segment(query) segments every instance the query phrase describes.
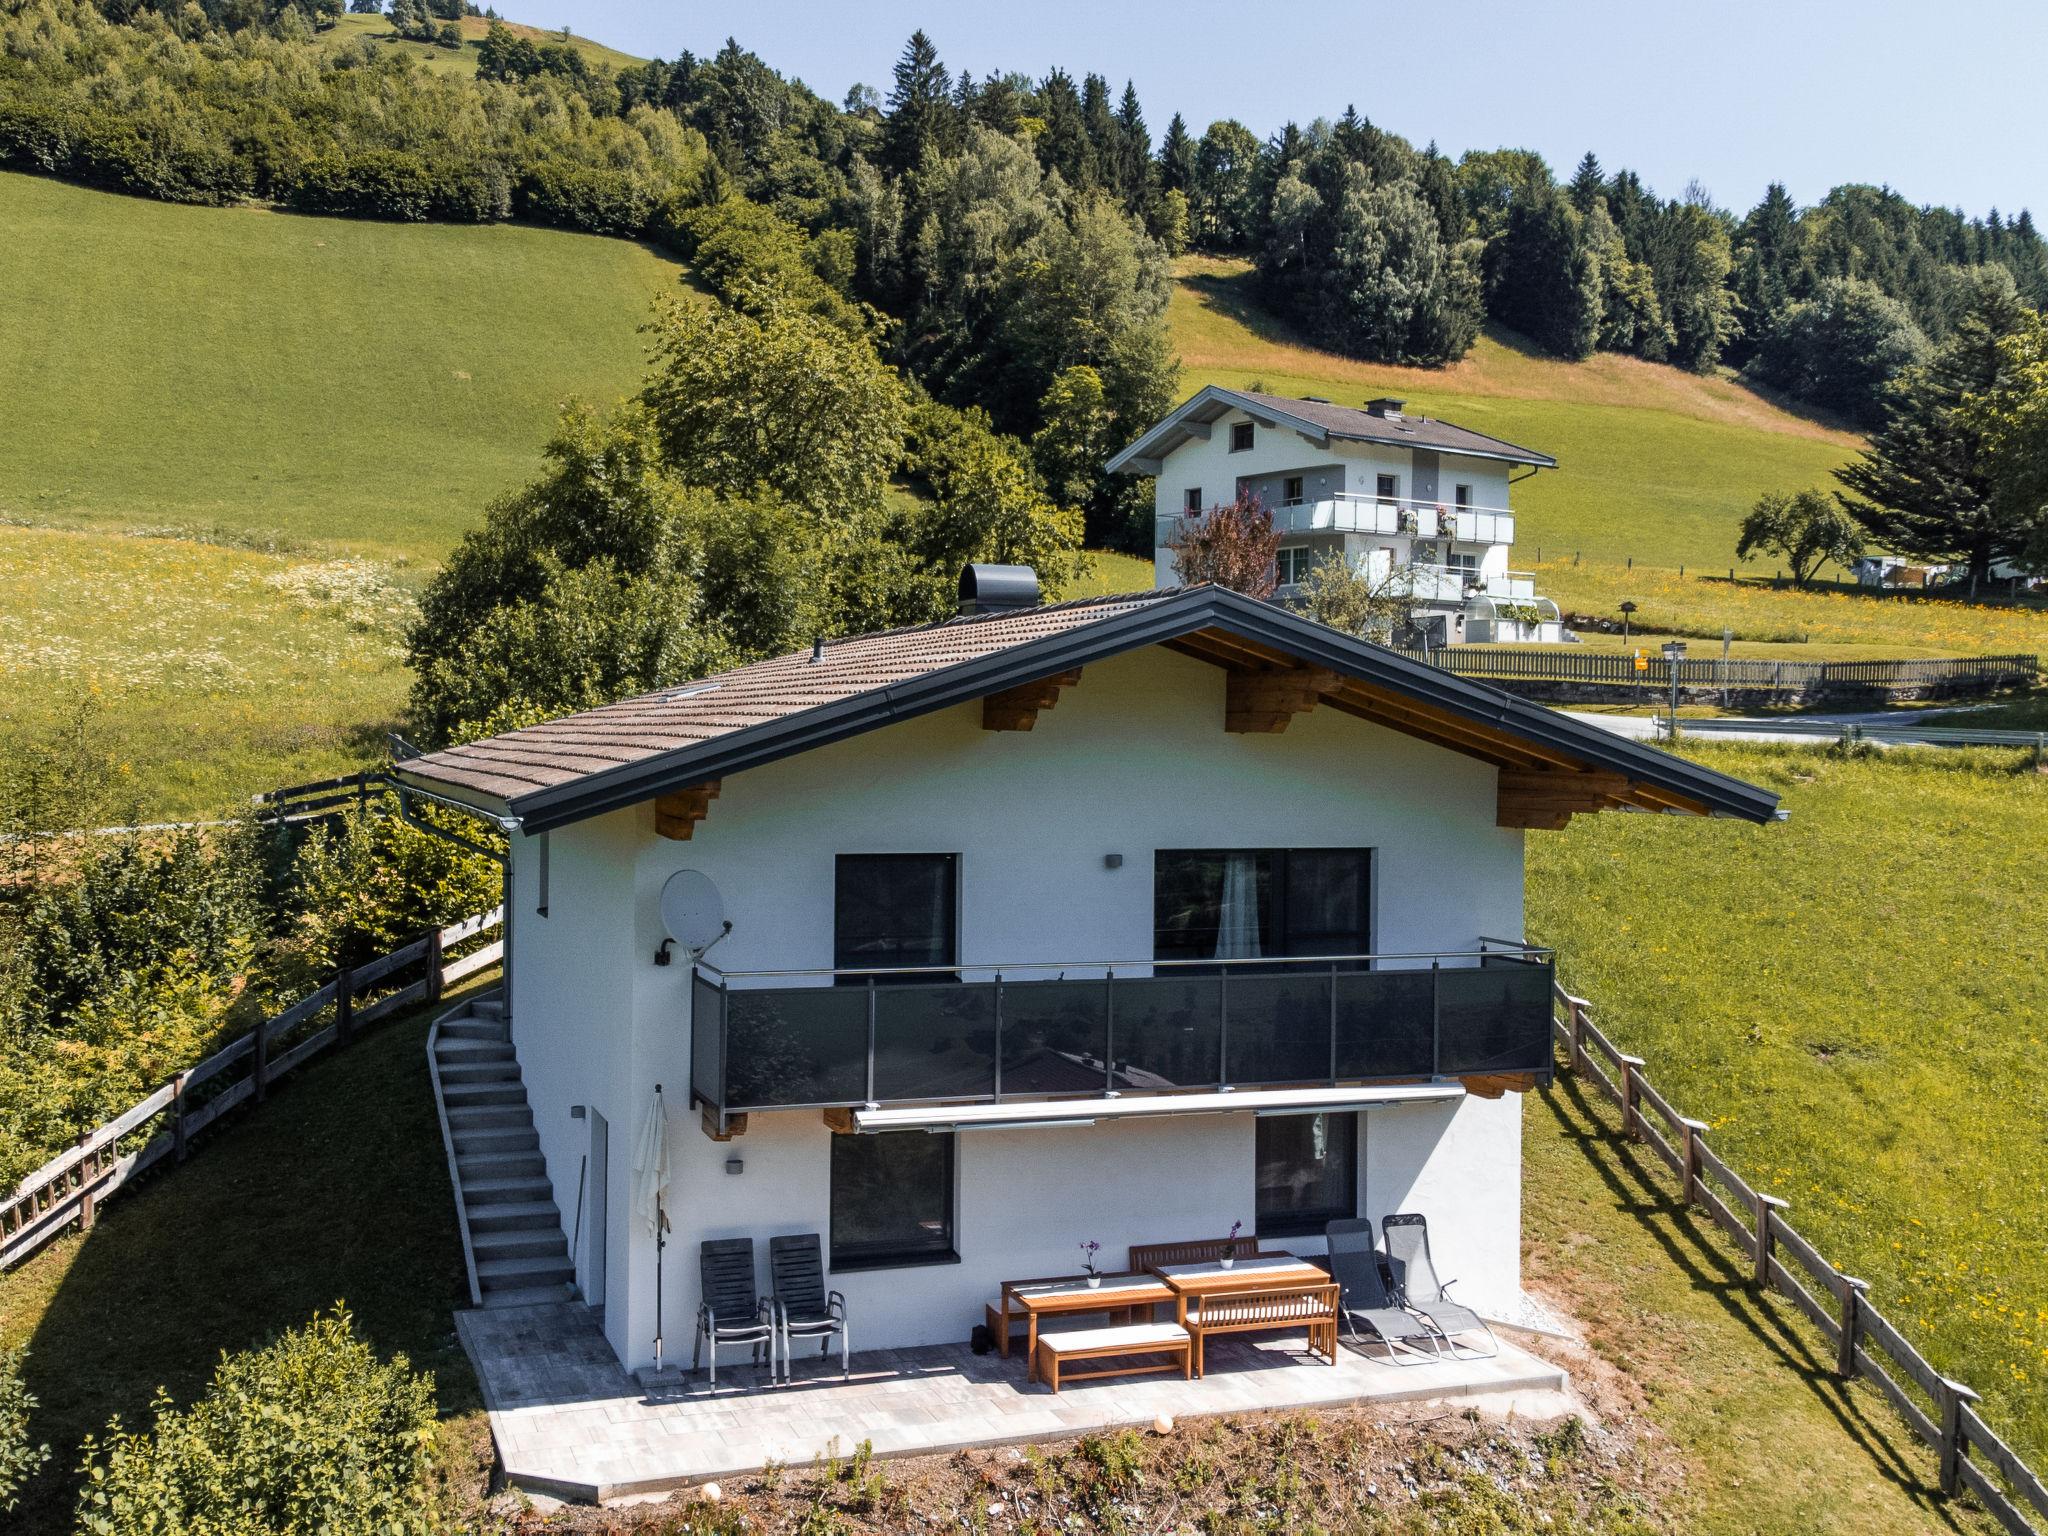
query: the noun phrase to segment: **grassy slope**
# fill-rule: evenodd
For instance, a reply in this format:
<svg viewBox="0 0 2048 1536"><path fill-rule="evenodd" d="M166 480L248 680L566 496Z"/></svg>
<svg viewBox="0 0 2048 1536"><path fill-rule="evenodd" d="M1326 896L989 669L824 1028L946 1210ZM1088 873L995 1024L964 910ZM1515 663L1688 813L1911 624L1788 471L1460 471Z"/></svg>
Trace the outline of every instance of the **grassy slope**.
<svg viewBox="0 0 2048 1536"><path fill-rule="evenodd" d="M67 1531L79 1442L117 1413L131 1429L144 1425L157 1386L184 1404L203 1388L222 1351L250 1348L342 1300L353 1310L359 1330L382 1356L400 1352L435 1375L454 1470L484 1454L478 1386L454 1333L450 1311L466 1294L461 1248L424 1054L427 1012L405 1015L283 1083L262 1109L241 1114L197 1146L191 1162L111 1201L94 1234L67 1237L0 1279L0 1347L27 1346L27 1380L42 1403L32 1428L55 1452L8 1531Z"/></svg>
<svg viewBox="0 0 2048 1536"><path fill-rule="evenodd" d="M459 22L465 45L459 51L397 38L387 17L380 15L350 15L322 34L323 41L334 48L366 37L388 50L405 53L433 71L473 76L478 68L477 47L492 23L482 17L465 17ZM575 35L568 43L591 64L615 69L643 62L634 56ZM533 40L537 46L563 42L560 32L508 21L512 30Z"/></svg>
<svg viewBox="0 0 2048 1536"><path fill-rule="evenodd" d="M1791 820L1775 827L1616 816L1577 819L1567 832L1531 838L1529 930L1560 949L1563 974L1623 1047L1647 1057L1653 1079L1683 1111L1712 1122L1717 1148L1756 1183L1791 1200L1794 1220L1838 1265L1872 1282L1874 1298L1939 1367L1984 1392L1987 1412L2039 1466L2048 1461L2048 1138L2039 1107L2048 1099L2039 980L2048 970L2048 938L2033 917L2048 900L2048 778L2015 771L2010 757L1847 760L1826 752L1728 746L1696 749L1709 764L1770 785L1783 795Z"/></svg>
<svg viewBox="0 0 2048 1536"><path fill-rule="evenodd" d="M460 1252L422 1052L425 1017L416 1014L309 1068L261 1110L240 1117L201 1147L189 1165L111 1203L90 1238L69 1237L0 1281L0 1346L28 1344L30 1382L43 1401L33 1427L58 1452L14 1531L52 1534L65 1528L77 1441L116 1413L137 1424L160 1383L181 1403L202 1387L221 1349L243 1349L343 1298L380 1352L402 1351L437 1375L456 1487L475 1488L475 1457L485 1453L475 1384L448 1320L461 1292ZM1576 1143L1583 1130L1565 1096L1529 1105L1531 1273L1593 1323L1593 1344L1631 1368L1644 1398L1638 1406L1669 1440L1685 1471L1683 1508L1671 1511L1677 1528L1712 1533L1932 1533L1942 1529L1916 1479L1890 1477L1871 1459L1897 1432L1858 1395L1847 1400L1785 1368L1775 1336L1784 1320L1751 1307L1724 1254L1702 1253L1674 1266L1671 1245L1687 1239L1670 1212L1634 1184L1626 1155L1607 1145L1589 1162ZM1766 1476L1770 1453L1797 1457L1800 1478Z"/></svg>
<svg viewBox="0 0 2048 1536"><path fill-rule="evenodd" d="M0 180L0 402L0 517L118 527L217 526L257 540L276 536L393 557L440 558L491 497L525 480L560 402L574 395L605 402L636 385L643 366L637 328L653 294L674 282L679 268L634 244L524 227L414 226L165 205L11 173Z"/></svg>

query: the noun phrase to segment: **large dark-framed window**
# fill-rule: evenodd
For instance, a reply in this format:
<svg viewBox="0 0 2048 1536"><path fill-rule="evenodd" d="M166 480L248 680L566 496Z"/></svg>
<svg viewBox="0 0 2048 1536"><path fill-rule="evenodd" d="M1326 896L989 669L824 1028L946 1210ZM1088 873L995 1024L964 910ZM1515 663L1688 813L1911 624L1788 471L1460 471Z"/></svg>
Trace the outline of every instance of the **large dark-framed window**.
<svg viewBox="0 0 2048 1536"><path fill-rule="evenodd" d="M954 1245L956 1133L898 1131L872 1135L834 1135L830 1137L830 1266L836 1271L898 1267L959 1262Z"/></svg>
<svg viewBox="0 0 2048 1536"><path fill-rule="evenodd" d="M1234 453L1251 450L1254 445L1255 435L1253 422L1238 422L1231 425L1229 451Z"/></svg>
<svg viewBox="0 0 2048 1536"><path fill-rule="evenodd" d="M912 968L950 968L958 963L958 855L950 853L838 855L835 871L834 968L907 972L901 979L940 980L938 975L917 976ZM867 978L847 978L864 984Z"/></svg>
<svg viewBox="0 0 2048 1536"><path fill-rule="evenodd" d="M1155 852L1155 959L1185 961L1369 954L1371 947L1371 850L1363 848L1328 849L1168 849Z"/></svg>
<svg viewBox="0 0 2048 1536"><path fill-rule="evenodd" d="M1359 1113L1353 1112L1265 1116L1256 1119L1256 1230L1260 1239L1320 1235L1329 1221L1358 1215Z"/></svg>

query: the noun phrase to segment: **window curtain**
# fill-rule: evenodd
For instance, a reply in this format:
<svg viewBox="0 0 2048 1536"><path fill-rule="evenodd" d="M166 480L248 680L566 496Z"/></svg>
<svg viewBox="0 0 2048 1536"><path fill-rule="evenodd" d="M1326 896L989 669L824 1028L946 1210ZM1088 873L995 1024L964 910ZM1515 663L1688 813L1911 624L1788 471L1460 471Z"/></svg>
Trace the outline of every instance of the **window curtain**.
<svg viewBox="0 0 2048 1536"><path fill-rule="evenodd" d="M1258 855L1250 853L1231 853L1224 856L1220 898L1216 957L1220 959L1242 959L1260 957L1260 914L1258 908Z"/></svg>

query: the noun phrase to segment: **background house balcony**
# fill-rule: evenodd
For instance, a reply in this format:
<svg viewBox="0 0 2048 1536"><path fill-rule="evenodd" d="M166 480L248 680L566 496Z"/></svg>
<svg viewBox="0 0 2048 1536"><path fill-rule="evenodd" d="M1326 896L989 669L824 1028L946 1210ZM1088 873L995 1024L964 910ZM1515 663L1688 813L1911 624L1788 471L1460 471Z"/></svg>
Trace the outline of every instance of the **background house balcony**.
<svg viewBox="0 0 2048 1536"><path fill-rule="evenodd" d="M1530 572L1515 572L1486 574L1467 568L1416 564L1405 568L1412 580L1411 592L1419 601L1458 602L1475 595L1483 596L1497 602L1531 603L1536 601L1535 578Z"/></svg>
<svg viewBox="0 0 2048 1536"><path fill-rule="evenodd" d="M1376 1083L1549 1070L1553 958L1546 950L1503 948L1433 955L1319 957L1314 959L965 967L927 972L824 971L728 973L700 964L693 982L692 1090L699 1102L722 1115L769 1109L1005 1101L1240 1088Z"/></svg>
<svg viewBox="0 0 2048 1536"><path fill-rule="evenodd" d="M1326 497L1281 502L1269 508L1277 531L1287 535L1331 532L1427 538L1449 538L1468 543L1512 544L1515 534L1515 519L1506 508L1456 508L1444 503L1381 498L1353 493L1339 493ZM1186 513L1160 517L1160 544L1173 528L1191 520Z"/></svg>

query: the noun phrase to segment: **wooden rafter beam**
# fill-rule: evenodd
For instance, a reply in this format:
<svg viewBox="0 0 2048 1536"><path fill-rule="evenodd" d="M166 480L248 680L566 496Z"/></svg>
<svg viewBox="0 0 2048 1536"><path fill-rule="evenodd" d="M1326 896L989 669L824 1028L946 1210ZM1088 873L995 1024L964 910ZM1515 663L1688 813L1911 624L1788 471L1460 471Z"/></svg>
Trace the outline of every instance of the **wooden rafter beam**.
<svg viewBox="0 0 2048 1536"><path fill-rule="evenodd" d="M1503 769L1498 778L1497 826L1537 830L1561 830L1574 814L1596 812L1620 801L1632 788L1624 774L1602 771L1536 771Z"/></svg>
<svg viewBox="0 0 2048 1536"><path fill-rule="evenodd" d="M1234 733L1276 733L1284 731L1295 714L1310 711L1324 694L1335 691L1342 681L1338 673L1323 668L1296 666L1282 670L1230 671L1227 676L1225 729Z"/></svg>
<svg viewBox="0 0 2048 1536"><path fill-rule="evenodd" d="M1028 731L1032 729L1040 712L1054 707L1062 689L1078 685L1082 670L1077 668L1009 688L983 698L983 728L992 731Z"/></svg>
<svg viewBox="0 0 2048 1536"><path fill-rule="evenodd" d="M1497 1099L1507 1092L1527 1093L1536 1088L1536 1073L1500 1073L1500 1074L1470 1075L1463 1077L1461 1081L1468 1094L1485 1099Z"/></svg>
<svg viewBox="0 0 2048 1536"><path fill-rule="evenodd" d="M683 841L690 840L695 825L708 815L709 805L720 794L720 781L714 780L667 793L655 798L656 832L664 838Z"/></svg>

